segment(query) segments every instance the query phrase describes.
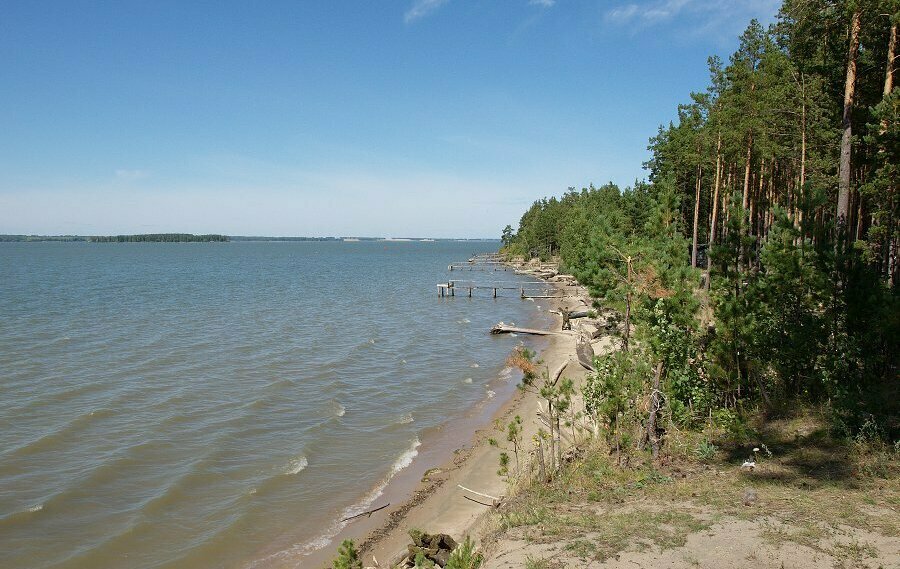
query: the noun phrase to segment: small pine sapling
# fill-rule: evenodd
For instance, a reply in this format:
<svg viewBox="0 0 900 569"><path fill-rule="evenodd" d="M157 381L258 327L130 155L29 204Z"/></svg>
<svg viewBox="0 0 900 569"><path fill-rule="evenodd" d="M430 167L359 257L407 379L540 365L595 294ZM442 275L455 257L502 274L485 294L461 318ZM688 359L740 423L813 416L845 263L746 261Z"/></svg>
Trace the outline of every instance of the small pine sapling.
<svg viewBox="0 0 900 569"><path fill-rule="evenodd" d="M349 539L342 542L338 549L338 557L333 561L332 565L333 569L362 569L362 562L359 555L359 552L355 545L354 541Z"/></svg>

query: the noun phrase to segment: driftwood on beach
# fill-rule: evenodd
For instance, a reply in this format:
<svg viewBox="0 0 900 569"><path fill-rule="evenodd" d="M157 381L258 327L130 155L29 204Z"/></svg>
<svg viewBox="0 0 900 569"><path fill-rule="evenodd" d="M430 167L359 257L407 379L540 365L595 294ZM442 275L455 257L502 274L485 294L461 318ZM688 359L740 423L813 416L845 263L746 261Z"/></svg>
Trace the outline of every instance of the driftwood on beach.
<svg viewBox="0 0 900 569"><path fill-rule="evenodd" d="M369 517L374 513L378 511L382 510L390 506L390 502L386 504L381 506L346 518L340 520L341 523L356 519L364 516Z"/></svg>
<svg viewBox="0 0 900 569"><path fill-rule="evenodd" d="M490 333L493 334L517 333L546 336L547 335L559 335L570 336L574 335L574 332L568 331L557 331L543 330L524 328L507 325L501 322L491 328Z"/></svg>
<svg viewBox="0 0 900 569"><path fill-rule="evenodd" d="M576 354L579 362L582 366L591 371L594 371L593 362L595 354L594 353L593 347L590 342L590 335L586 334L579 334L576 338Z"/></svg>

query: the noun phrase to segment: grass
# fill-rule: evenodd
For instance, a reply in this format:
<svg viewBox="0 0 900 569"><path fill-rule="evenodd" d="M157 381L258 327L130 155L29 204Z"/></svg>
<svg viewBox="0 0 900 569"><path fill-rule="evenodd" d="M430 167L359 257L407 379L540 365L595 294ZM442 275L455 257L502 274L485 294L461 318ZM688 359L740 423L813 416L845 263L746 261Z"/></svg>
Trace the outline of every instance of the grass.
<svg viewBox="0 0 900 569"><path fill-rule="evenodd" d="M643 454L635 454L629 468L618 468L606 448L598 443L570 465L550 484L533 484L506 503L499 514L499 533L535 544L559 543L567 557L602 561L628 550L640 550L652 547L661 550L683 546L691 533L701 531L721 520L736 519L759 523L761 540L770 545L799 544L830 555L840 564L853 567L877 554L869 543L848 537L850 527L889 537L900 537L900 454L895 448L842 441L831 437L821 416L807 412L750 426L738 439L726 433L680 433L667 438L664 457L654 468ZM742 471L739 465L753 454L753 448L768 448L772 456L760 451L756 456L757 466L753 472ZM716 452L696 453L700 441L715 447ZM528 567L551 567L537 564Z"/></svg>
<svg viewBox="0 0 900 569"><path fill-rule="evenodd" d="M539 558L527 557L525 564L525 569L562 569L563 565L546 558Z"/></svg>

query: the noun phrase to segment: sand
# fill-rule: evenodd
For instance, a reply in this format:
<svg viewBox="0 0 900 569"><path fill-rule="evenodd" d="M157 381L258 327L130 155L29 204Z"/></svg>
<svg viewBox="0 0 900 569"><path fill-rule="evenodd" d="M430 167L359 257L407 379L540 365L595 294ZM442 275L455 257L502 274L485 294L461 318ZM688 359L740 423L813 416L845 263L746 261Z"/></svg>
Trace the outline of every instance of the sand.
<svg viewBox="0 0 900 569"><path fill-rule="evenodd" d="M300 567L329 567L337 546L343 538L355 539L362 551L364 566L390 567L402 558L411 542L407 532L413 528L433 533L446 533L461 541L467 535L478 541L483 534L491 500L460 489L460 485L486 495L503 498L510 490L510 481L497 473L500 450L488 444L489 437L502 438L492 425L480 429L468 440L456 440L453 456L439 464L437 470L429 469L423 479L416 484L410 498L407 485L404 497L403 480L398 480L386 494L387 499L400 496L400 500L366 518L355 520L336 536L329 547L311 554L302 560ZM542 366L554 372L566 363L563 376L573 379L578 386L585 378L587 371L577 363L574 336L550 336L546 341L546 346L538 355ZM539 397L532 393L519 391L493 415L491 423L497 419L507 422L517 415L523 420L523 439L527 454L534 445L530 442L538 429ZM569 299L562 301L555 299L544 306L543 310L558 310L563 303L572 308L588 302ZM523 456L523 471L526 463L534 456ZM555 328L561 327L561 317L557 317Z"/></svg>

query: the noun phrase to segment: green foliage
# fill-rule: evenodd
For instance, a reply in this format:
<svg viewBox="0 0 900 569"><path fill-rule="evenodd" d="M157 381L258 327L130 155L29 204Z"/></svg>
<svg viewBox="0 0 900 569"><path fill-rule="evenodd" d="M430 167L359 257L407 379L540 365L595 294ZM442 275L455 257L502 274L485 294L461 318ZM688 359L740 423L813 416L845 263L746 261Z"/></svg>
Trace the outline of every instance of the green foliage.
<svg viewBox="0 0 900 569"><path fill-rule="evenodd" d="M722 410L740 417L739 409L789 407L796 403L829 402L835 426L851 436L877 423L880 436L895 440L900 432L900 382L896 381L900 350L900 303L898 299L900 235L900 87L884 94L888 33L897 8L875 0L845 4L821 0L785 0L776 24L767 29L753 20L741 36L737 50L725 61L710 58L710 87L678 107L677 121L661 127L650 141L649 182L623 189L611 184L538 200L522 217L517 232L504 231L505 248L529 257L558 256L563 268L588 287L598 305L618 311L623 348L640 353L606 359L585 390L590 413L605 425L625 420L648 390L649 369L663 362L662 392L668 417L680 425L699 426ZM841 131L848 121L852 131L849 232L838 228L835 211ZM848 32L852 11L858 11L862 22L853 107L843 114ZM706 258L691 266L691 250L708 252L708 273L700 277ZM739 422L730 421L726 429L735 439L746 435ZM619 444L629 433L613 433Z"/></svg>
<svg viewBox="0 0 900 569"><path fill-rule="evenodd" d="M719 450L719 448L708 440L704 438L695 449L694 453L698 459L705 462L714 459Z"/></svg>
<svg viewBox="0 0 900 569"><path fill-rule="evenodd" d="M349 539L343 541L339 547L338 552L338 557L333 561L332 565L333 569L362 569L362 562L359 556L359 552L355 545L354 541Z"/></svg>
<svg viewBox="0 0 900 569"><path fill-rule="evenodd" d="M452 552L444 569L478 569L481 565L483 561L483 556L475 551L474 543L468 535L465 540Z"/></svg>
<svg viewBox="0 0 900 569"><path fill-rule="evenodd" d="M435 569L435 563L429 559L420 551L416 555L414 561L414 569Z"/></svg>
<svg viewBox="0 0 900 569"><path fill-rule="evenodd" d="M596 423L606 428L607 440L610 446L625 447L629 439L627 431L630 426L640 421L642 415L639 405L651 369L642 354L634 351L625 353L620 351L595 359L595 373L589 375L582 390L586 410Z"/></svg>

